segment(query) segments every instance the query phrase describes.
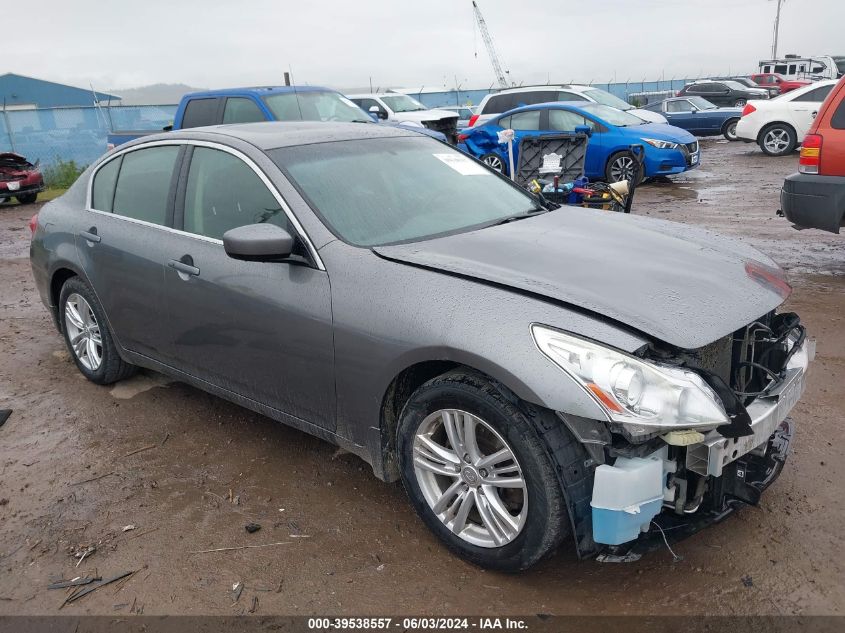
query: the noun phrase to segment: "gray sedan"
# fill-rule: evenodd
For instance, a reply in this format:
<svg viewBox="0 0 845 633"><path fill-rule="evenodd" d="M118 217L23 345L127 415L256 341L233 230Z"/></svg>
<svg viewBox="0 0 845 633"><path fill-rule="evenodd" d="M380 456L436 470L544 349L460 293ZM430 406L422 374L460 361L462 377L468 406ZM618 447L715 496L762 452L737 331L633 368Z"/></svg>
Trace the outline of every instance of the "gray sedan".
<svg viewBox="0 0 845 633"><path fill-rule="evenodd" d="M755 503L782 468L794 425L787 415L801 394L812 346L796 314L775 312L790 290L774 262L744 244L671 222L549 204L443 143L398 128L338 123L256 123L159 134L122 146L94 163L64 196L46 205L35 218L30 260L37 286L81 373L96 384L114 383L142 367L161 372L343 447L370 463L379 479L402 482L421 520L453 551L478 565L505 570L524 569L551 553L570 535L578 555L633 558L663 534L686 535L744 503Z"/></svg>

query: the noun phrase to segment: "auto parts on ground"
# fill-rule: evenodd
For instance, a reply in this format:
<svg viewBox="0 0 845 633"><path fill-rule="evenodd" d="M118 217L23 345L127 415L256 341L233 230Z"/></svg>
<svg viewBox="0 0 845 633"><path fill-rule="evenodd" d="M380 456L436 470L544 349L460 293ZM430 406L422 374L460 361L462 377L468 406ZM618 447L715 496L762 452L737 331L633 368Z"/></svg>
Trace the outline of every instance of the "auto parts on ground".
<svg viewBox="0 0 845 633"><path fill-rule="evenodd" d="M4 410L0 410L0 427L2 427L6 422L9 418L13 410L9 409L2 409Z"/></svg>

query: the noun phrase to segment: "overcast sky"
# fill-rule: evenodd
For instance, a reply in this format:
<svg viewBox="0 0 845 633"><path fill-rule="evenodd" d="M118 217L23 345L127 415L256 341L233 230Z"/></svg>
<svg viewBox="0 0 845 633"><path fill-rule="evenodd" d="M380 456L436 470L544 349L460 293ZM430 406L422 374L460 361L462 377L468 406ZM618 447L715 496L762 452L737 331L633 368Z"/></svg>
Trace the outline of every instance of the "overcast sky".
<svg viewBox="0 0 845 633"><path fill-rule="evenodd" d="M471 0L317 0L292 2L275 0L49 0L38 5L31 28L5 28L0 36L0 73L12 72L101 90L127 88L156 83L185 83L200 88L279 83L290 65L297 83L321 84L339 88L374 86L410 87L460 84L464 88L491 86L494 77L482 39L474 27ZM478 0L501 57L514 82L541 83L556 81L604 82L753 72L759 60L769 56L776 0ZM779 53L845 55L845 0L787 0L782 11Z"/></svg>

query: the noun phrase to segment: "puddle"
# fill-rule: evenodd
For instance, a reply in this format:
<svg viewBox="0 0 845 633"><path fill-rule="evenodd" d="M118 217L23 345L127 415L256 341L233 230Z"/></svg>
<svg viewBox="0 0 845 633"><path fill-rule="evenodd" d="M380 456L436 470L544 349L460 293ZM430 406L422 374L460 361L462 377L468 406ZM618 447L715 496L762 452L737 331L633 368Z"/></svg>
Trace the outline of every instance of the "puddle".
<svg viewBox="0 0 845 633"><path fill-rule="evenodd" d="M117 384L111 389L110 393L114 398L123 400L130 399L140 394L158 387L166 387L173 381L162 375L158 374L151 375L143 374L136 374L136 375Z"/></svg>

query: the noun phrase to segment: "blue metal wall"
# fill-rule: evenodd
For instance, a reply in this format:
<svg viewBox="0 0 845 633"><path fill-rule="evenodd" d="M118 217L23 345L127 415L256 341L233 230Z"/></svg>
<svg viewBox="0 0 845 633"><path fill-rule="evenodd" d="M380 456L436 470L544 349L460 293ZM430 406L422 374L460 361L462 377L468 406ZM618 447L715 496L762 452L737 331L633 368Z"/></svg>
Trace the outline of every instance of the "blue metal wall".
<svg viewBox="0 0 845 633"><path fill-rule="evenodd" d="M0 152L13 151L24 156L32 162L39 160L46 166L60 161L74 161L79 165L88 165L106 151L108 131L115 129L161 131L164 126L172 124L177 106L173 105L158 106L120 106L108 108L87 107L8 111L0 111Z"/></svg>
<svg viewBox="0 0 845 633"><path fill-rule="evenodd" d="M90 90L9 73L0 76L0 109L4 103L6 107L34 104L37 108L51 108L67 106L90 106L94 104L94 93ZM103 93L96 93L99 101L116 101L117 97Z"/></svg>

